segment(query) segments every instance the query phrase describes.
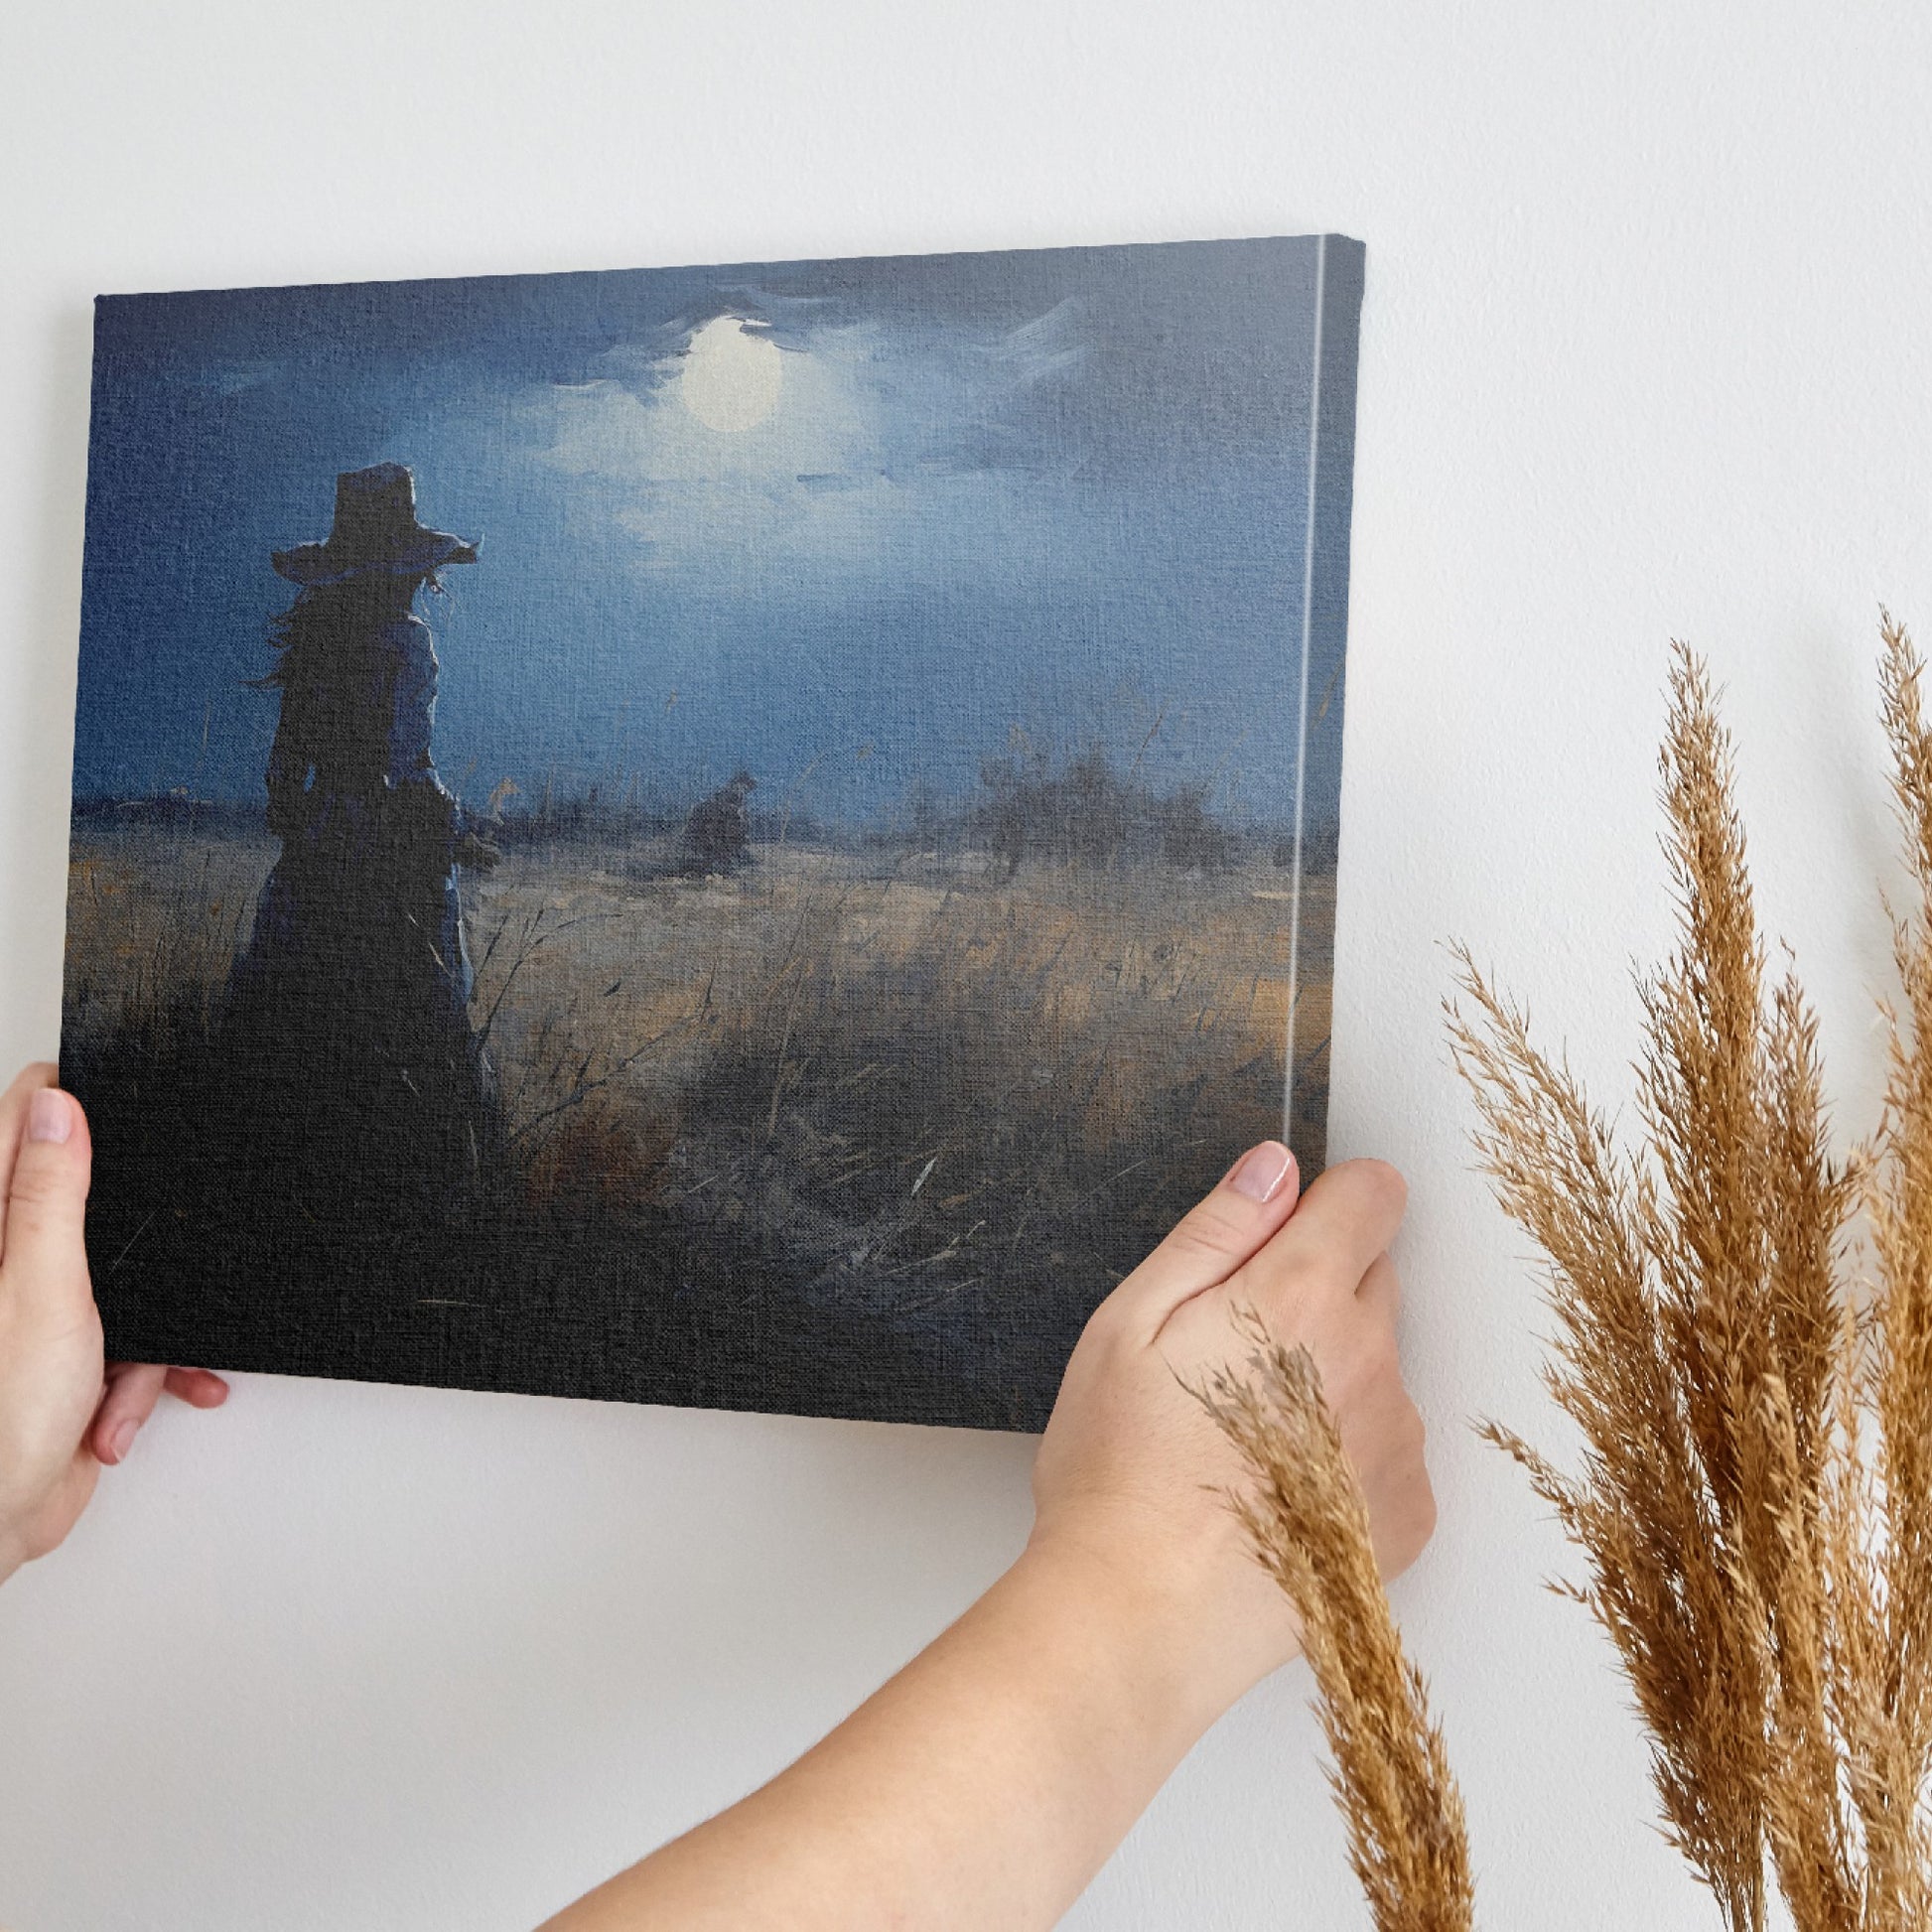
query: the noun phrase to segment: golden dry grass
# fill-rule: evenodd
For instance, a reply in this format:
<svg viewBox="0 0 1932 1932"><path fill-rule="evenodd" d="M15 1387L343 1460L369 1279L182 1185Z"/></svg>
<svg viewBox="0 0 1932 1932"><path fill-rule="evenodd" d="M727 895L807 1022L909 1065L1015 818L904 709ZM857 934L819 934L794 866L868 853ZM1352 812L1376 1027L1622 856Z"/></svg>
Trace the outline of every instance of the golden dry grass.
<svg viewBox="0 0 1932 1932"><path fill-rule="evenodd" d="M67 1043L109 1039L126 1032L145 1035L175 1024L184 1007L206 1025L253 920L256 897L273 863L276 845L267 835L184 835L178 828L132 823L78 827L70 851L68 904L68 945L63 1024Z"/></svg>
<svg viewBox="0 0 1932 1932"><path fill-rule="evenodd" d="M1279 1055L1288 1014L1287 939L1280 902L1257 898L1248 879L1193 883L1178 903L1171 881L1031 871L1009 886L968 873L956 879L877 878L847 855L791 849L740 878L629 884L620 874L515 860L483 886L472 923L483 955L499 926L507 933L479 971L478 1013L490 1014L513 1124L526 1126L572 1091L652 1044L600 1094L638 1120L676 1115L702 1097L703 1067L721 1051L769 1066L772 1127L795 1099L833 1083L851 1099L843 1113L863 1124L868 1090L893 1069L849 1056L861 1039L954 1037L966 1051L949 1069L979 1097L1052 1088L1070 1135L1095 1151L1128 1137L1152 1090L1226 1078L1261 1055ZM917 1144L884 1154L903 1167L938 1156L968 1181L970 1152ZM1305 998L1304 1027L1326 1030L1326 986Z"/></svg>
<svg viewBox="0 0 1932 1932"><path fill-rule="evenodd" d="M667 878L631 851L559 842L515 851L464 891L479 1023L486 1031L521 1183L533 1205L577 1216L699 1211L775 1254L787 1244L855 1256L888 1304L973 1287L1039 1283L1103 1228L1113 1273L1226 1164L1232 1143L1280 1133L1289 939L1283 875L1260 863L1215 878L1167 868L1024 867L1011 882L983 858L764 846L744 873L707 879ZM266 839L87 822L76 835L69 899L69 1048L77 1052L206 1014L218 992L274 853ZM1304 897L1304 956L1324 976L1302 997L1305 1118L1316 1135L1324 1110L1331 882L1310 881Z"/></svg>

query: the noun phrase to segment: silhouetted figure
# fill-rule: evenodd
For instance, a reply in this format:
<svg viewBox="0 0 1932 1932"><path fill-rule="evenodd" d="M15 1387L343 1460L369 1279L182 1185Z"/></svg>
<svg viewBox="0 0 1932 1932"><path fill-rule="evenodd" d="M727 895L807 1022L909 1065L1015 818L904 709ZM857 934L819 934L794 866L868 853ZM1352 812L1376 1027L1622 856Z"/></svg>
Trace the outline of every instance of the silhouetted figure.
<svg viewBox="0 0 1932 1932"><path fill-rule="evenodd" d="M497 854L474 834L434 767L432 738L438 666L428 625L412 613L416 593L445 566L476 561L477 545L417 522L411 472L383 463L338 477L335 523L327 540L273 553L274 569L301 589L272 631L281 659L261 686L280 691L280 717L267 767L268 821L282 852L259 897L251 937L232 974L223 1032L282 1092L285 1117L274 1124L325 1194L332 1177L361 1189L371 1218L414 1195L420 1204L447 1201L454 1180L477 1168L493 1136L489 1070L469 1019L472 978L461 916L456 867L492 864Z"/></svg>
<svg viewBox="0 0 1932 1932"><path fill-rule="evenodd" d="M736 870L749 859L750 833L749 795L759 782L743 768L729 782L698 802L688 814L684 830L685 868L697 873L726 873Z"/></svg>

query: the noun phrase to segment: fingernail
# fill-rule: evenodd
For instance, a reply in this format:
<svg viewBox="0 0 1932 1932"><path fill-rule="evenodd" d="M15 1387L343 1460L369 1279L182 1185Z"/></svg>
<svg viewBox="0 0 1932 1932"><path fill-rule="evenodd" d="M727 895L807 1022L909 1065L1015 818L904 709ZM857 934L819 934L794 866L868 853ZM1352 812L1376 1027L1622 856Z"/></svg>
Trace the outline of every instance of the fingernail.
<svg viewBox="0 0 1932 1932"><path fill-rule="evenodd" d="M116 1463L125 1458L137 1434L139 1425L133 1418L125 1418L112 1430L108 1445L111 1460Z"/></svg>
<svg viewBox="0 0 1932 1932"><path fill-rule="evenodd" d="M33 1095L30 1105L27 1138L33 1142L64 1143L69 1139L72 1127L72 1106L68 1097L58 1089L42 1088Z"/></svg>
<svg viewBox="0 0 1932 1932"><path fill-rule="evenodd" d="M1266 1202L1272 1198L1294 1166L1294 1159L1287 1149L1278 1144L1268 1143L1250 1150L1233 1171L1230 1183L1234 1190L1259 1202Z"/></svg>

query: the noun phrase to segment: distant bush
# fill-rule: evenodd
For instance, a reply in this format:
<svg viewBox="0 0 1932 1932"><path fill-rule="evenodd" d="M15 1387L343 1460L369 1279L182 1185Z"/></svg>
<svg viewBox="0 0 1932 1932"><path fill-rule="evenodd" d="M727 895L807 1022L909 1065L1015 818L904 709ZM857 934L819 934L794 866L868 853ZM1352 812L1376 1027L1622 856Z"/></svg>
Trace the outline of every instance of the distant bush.
<svg viewBox="0 0 1932 1932"><path fill-rule="evenodd" d="M1339 824L1331 819L1309 824L1304 828L1301 844L1301 858L1304 871L1311 874L1333 875L1338 869ZM1278 868L1287 869L1294 866L1296 858L1296 842L1291 832L1275 836L1271 846L1271 861Z"/></svg>
<svg viewBox="0 0 1932 1932"><path fill-rule="evenodd" d="M491 841L510 849L535 848L558 844L619 847L647 840L680 837L687 827L690 803L658 797L642 800L633 793L614 795L594 783L583 791L565 794L547 789L532 800L512 796L492 817L480 814ZM847 836L809 811L779 805L748 813L749 830L752 843L838 847L848 842Z"/></svg>
<svg viewBox="0 0 1932 1932"><path fill-rule="evenodd" d="M1024 863L1103 866L1156 859L1185 870L1224 872L1239 862L1246 844L1241 835L1208 814L1205 786L1184 786L1165 795L1115 771L1104 751L1096 748L1076 756L1057 769L1039 756L985 759L981 768L982 796L964 814L964 829L1006 863L1010 875Z"/></svg>

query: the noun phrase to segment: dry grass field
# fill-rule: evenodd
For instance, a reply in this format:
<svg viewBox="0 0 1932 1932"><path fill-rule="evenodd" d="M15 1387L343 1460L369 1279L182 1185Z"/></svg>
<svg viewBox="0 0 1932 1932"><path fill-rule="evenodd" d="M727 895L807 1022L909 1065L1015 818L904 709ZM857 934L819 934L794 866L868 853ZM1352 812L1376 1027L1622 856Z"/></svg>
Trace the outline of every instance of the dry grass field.
<svg viewBox="0 0 1932 1932"><path fill-rule="evenodd" d="M506 1149L479 1253L428 1278L385 1281L388 1301L415 1306L432 1333L390 1311L394 1342L338 1362L319 1307L306 1364L416 1379L487 1379L504 1322L552 1324L554 1386L664 1399L1036 1426L1083 1315L1246 1142L1282 1131L1282 1049L1289 1014L1289 875L1257 861L1211 875L1165 866L1002 865L981 854L756 844L751 865L726 877L672 878L646 842L557 841L518 848L464 890L479 1024L497 1077ZM115 1173L116 1113L144 1112L195 1063L275 850L264 834L93 819L77 822L70 886L65 1058L105 1139L96 1267L116 1278L125 1322L145 1334L135 1284L168 1188L167 1160L193 1161L193 1128ZM1331 879L1304 882L1304 959L1320 974L1302 996L1295 1140L1316 1166L1325 1104ZM271 1263L253 1300L229 1284L229 1312L290 1302Z"/></svg>

